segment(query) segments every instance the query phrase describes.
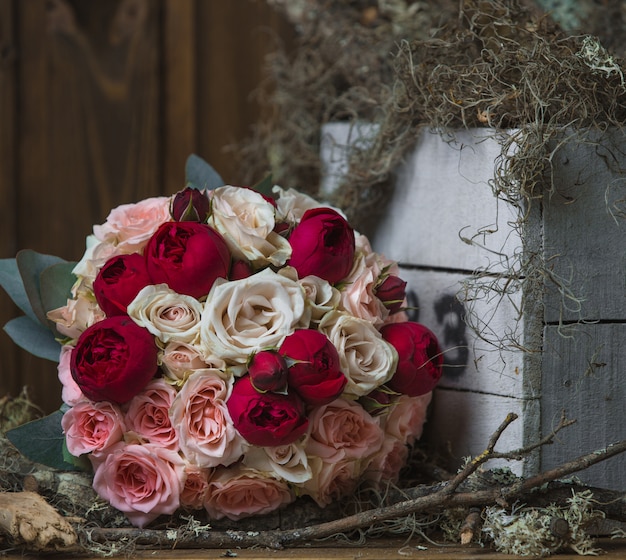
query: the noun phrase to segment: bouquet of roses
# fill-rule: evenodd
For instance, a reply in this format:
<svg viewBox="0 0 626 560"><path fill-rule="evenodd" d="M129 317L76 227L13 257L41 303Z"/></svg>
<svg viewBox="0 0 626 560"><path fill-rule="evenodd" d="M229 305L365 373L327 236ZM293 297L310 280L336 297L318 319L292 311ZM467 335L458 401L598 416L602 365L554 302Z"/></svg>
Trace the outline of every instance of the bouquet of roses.
<svg viewBox="0 0 626 560"><path fill-rule="evenodd" d="M179 509L205 509L212 519L242 517L267 513L305 495L322 507L354 490L361 481L376 485L396 481L408 455L408 446L420 437L431 393L441 374L442 356L435 336L425 326L408 321L404 312L405 284L397 275L397 265L373 251L366 237L355 233L341 212L300 193L274 186L270 195L245 187L214 185L209 189L189 186L172 197L157 197L113 208L104 224L95 226L81 261L73 265L74 283L67 303L46 313L63 337L58 371L65 405L61 422L67 450L72 457L88 457L94 472L93 488L138 527Z"/></svg>

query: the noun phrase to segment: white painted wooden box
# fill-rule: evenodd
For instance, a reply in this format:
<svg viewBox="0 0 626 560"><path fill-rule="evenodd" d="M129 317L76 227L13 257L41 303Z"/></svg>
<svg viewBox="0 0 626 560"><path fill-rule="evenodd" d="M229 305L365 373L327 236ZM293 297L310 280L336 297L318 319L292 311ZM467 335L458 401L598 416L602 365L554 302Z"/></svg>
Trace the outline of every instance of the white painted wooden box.
<svg viewBox="0 0 626 560"><path fill-rule="evenodd" d="M460 458L482 452L490 436L510 411L520 417L508 428L497 449L512 450L537 441L557 424L563 411L578 423L560 432L554 445L545 446L522 463L508 465L518 474L530 475L626 437L626 221L626 137L615 131L600 144L567 142L553 152L554 195L534 202L522 226L518 209L495 196L490 185L502 148L490 129L456 132L454 142L444 141L439 134L421 131L415 151L399 169L392 198L371 239L374 249L399 262L416 310L411 318L427 325L437 334L446 354L444 377L436 390L428 430L429 437L448 442L454 457ZM372 129L335 123L324 126L321 153L325 169L323 189L335 189L345 171L347 154L354 144L366 143ZM626 457L620 456L581 472L580 479L589 484L620 489L626 488ZM517 277L530 258L541 264L534 278Z"/></svg>

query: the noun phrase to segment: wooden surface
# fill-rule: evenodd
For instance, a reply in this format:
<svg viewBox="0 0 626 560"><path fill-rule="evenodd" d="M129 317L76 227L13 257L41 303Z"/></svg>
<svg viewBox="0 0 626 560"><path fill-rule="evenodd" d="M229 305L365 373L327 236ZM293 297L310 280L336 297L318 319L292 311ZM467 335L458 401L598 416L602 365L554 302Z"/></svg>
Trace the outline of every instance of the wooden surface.
<svg viewBox="0 0 626 560"><path fill-rule="evenodd" d="M151 196L172 194L184 185L184 162L192 151L209 161L228 182L237 184L241 177L235 155L225 148L247 137L261 110L252 94L262 80L266 55L275 49L277 38L288 42L295 32L290 25L263 0L31 0L0 0L0 254L0 258L13 258L18 250L28 248L79 261L93 225L103 222L113 207ZM16 348L7 335L0 330L0 395L17 395L26 384L34 401L50 413L60 405L60 388L53 363L38 359ZM0 294L0 325L18 313L3 290Z"/></svg>
<svg viewBox="0 0 626 560"><path fill-rule="evenodd" d="M133 553L132 559L187 560L237 558L243 560L271 559L280 560L324 560L328 559L355 560L404 560L408 558L418 560L436 559L441 560L470 560L474 559L495 560L509 560L516 557L499 553L493 550L474 545L466 547L447 545L418 544L411 541L401 540L368 542L366 546L339 546L331 544L308 546L283 550L256 549L220 549L153 551L138 551ZM605 553L601 557L609 559L626 557L626 545L623 540L602 539L598 544ZM552 557L559 560L580 560L581 556L570 551ZM71 555L63 558L79 560L94 560L101 557L85 555ZM28 555L18 555L25 560L33 560L41 556ZM7 558L13 558L12 553Z"/></svg>

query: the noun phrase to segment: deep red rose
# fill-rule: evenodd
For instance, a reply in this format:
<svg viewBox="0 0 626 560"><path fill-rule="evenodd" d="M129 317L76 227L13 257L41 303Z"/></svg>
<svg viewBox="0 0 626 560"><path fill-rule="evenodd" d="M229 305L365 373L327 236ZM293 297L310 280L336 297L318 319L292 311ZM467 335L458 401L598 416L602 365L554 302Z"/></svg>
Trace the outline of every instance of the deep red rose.
<svg viewBox="0 0 626 560"><path fill-rule="evenodd" d="M71 370L72 376L86 397L94 401L106 400L118 404L126 403L142 390L157 372L158 349L152 333L134 323L128 316L115 316L100 321L85 330L78 339L76 346L71 355Z"/></svg>
<svg viewBox="0 0 626 560"><path fill-rule="evenodd" d="M384 325L380 331L384 339L395 347L399 356L399 361L395 374L387 384L388 387L395 391L412 397L422 395L432 391L437 384L442 374L443 356L437 339L433 332L423 325L415 322L404 322Z"/></svg>
<svg viewBox="0 0 626 560"><path fill-rule="evenodd" d="M137 253L114 256L108 260L98 273L93 285L94 294L99 306L107 316L123 315L127 313L127 307L133 300L141 289L152 283L147 270L144 257Z"/></svg>
<svg viewBox="0 0 626 560"><path fill-rule="evenodd" d="M277 446L290 444L296 440L308 430L308 420L305 414L305 404L296 394L259 393L252 385L250 376L246 375L235 382L231 395L227 402L227 406L234 425L240 434L251 444L261 446Z"/></svg>
<svg viewBox="0 0 626 560"><path fill-rule="evenodd" d="M210 213L210 202L205 190L200 190L190 187L186 187L177 193L172 199L170 206L170 213L173 220L178 222L187 221L205 223Z"/></svg>
<svg viewBox="0 0 626 560"><path fill-rule="evenodd" d="M207 295L217 278L227 278L229 273L231 257L225 241L218 232L206 225L194 222L167 222L162 224L149 241L144 252L148 272L154 284L165 283L174 291L197 298Z"/></svg>
<svg viewBox="0 0 626 560"><path fill-rule="evenodd" d="M253 385L258 391L263 392L269 391L278 392L283 392L287 386L287 382L288 368L285 359L275 351L268 350L266 351L261 351L253 355L248 365L248 371Z"/></svg>
<svg viewBox="0 0 626 560"><path fill-rule="evenodd" d="M287 264L295 268L300 278L310 275L315 275L333 284L338 282L347 276L352 268L355 250L355 243L354 232L346 220L337 212L331 208L322 207L307 210L290 235L289 242L292 248L292 255Z"/></svg>
<svg viewBox="0 0 626 560"><path fill-rule="evenodd" d="M376 288L375 295L381 300L385 307L389 310L390 314L394 314L401 310L403 304L406 296L406 285L407 283L397 276L391 275L386 277L384 281Z"/></svg>
<svg viewBox="0 0 626 560"><path fill-rule="evenodd" d="M310 329L300 329L286 337L279 350L282 355L296 362L289 367L288 382L289 388L298 393L307 404L318 406L332 402L343 392L347 379L340 368L340 361L338 353L335 347L323 333Z"/></svg>
<svg viewBox="0 0 626 560"><path fill-rule="evenodd" d="M229 280L233 281L243 279L251 276L254 272L251 265L247 261L241 260L235 260L232 264L230 272Z"/></svg>

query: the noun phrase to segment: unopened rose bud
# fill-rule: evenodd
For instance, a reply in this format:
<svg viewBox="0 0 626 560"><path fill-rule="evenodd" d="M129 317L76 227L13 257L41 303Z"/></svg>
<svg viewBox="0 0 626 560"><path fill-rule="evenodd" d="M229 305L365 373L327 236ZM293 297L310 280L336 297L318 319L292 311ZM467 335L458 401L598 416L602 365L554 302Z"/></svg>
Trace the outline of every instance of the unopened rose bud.
<svg viewBox="0 0 626 560"><path fill-rule="evenodd" d="M394 401L400 395L384 386L372 391L358 400L363 407L363 408L373 416L383 413Z"/></svg>
<svg viewBox="0 0 626 560"><path fill-rule="evenodd" d="M247 262L243 260L236 260L232 262L229 279L232 281L236 280L240 280L252 276L253 272L252 266Z"/></svg>
<svg viewBox="0 0 626 560"><path fill-rule="evenodd" d="M392 315L397 312L402 308L406 295L406 282L394 275L389 275L376 289L375 294L382 302Z"/></svg>
<svg viewBox="0 0 626 560"><path fill-rule="evenodd" d="M252 384L257 391L262 392L284 392L287 385L288 368L287 363L284 357L276 352L268 350L256 353L251 359L248 366L248 371Z"/></svg>
<svg viewBox="0 0 626 560"><path fill-rule="evenodd" d="M210 212L210 202L205 191L201 191L190 187L186 187L177 193L173 198L170 207L170 213L174 221L181 222L187 221L194 222L205 223Z"/></svg>

